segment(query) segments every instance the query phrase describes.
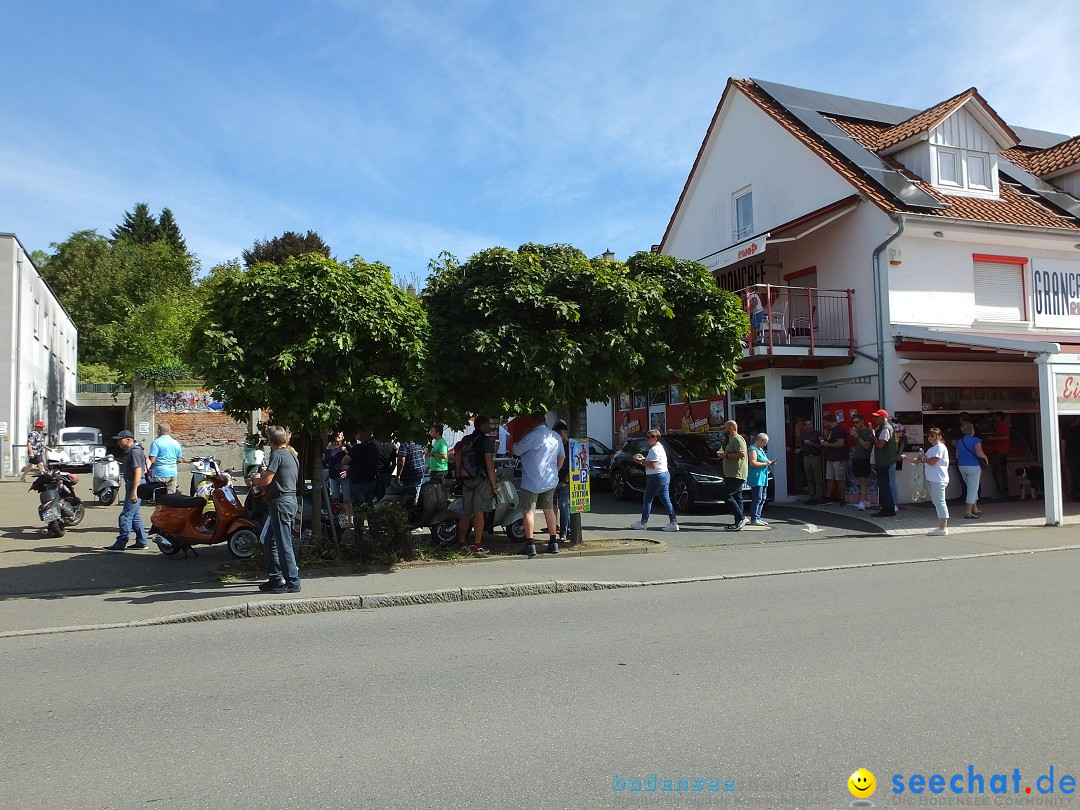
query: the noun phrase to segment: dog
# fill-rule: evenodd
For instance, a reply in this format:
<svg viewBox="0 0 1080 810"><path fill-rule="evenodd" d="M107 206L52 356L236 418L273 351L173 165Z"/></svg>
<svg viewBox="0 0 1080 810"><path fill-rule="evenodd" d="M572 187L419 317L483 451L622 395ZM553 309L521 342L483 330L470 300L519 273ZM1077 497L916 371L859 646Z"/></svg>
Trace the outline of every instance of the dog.
<svg viewBox="0 0 1080 810"><path fill-rule="evenodd" d="M1034 465L1027 467L1016 467L1015 474L1019 482L1020 492L1020 499L1024 500L1030 492L1031 501L1043 497L1044 485L1043 467Z"/></svg>

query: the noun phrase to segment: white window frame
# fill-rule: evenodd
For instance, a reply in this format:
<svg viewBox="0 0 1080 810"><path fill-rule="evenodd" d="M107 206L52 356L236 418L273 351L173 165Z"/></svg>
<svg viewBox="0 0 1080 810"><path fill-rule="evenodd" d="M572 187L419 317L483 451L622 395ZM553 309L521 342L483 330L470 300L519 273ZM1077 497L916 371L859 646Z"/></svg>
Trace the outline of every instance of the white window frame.
<svg viewBox="0 0 1080 810"><path fill-rule="evenodd" d="M993 153L937 145L931 147L932 151L931 168L931 184L944 192L956 195L998 199L999 195L997 172L997 156ZM960 176L959 183L943 178L941 172L941 158L945 155L953 156ZM975 160L983 161L984 175L990 185L976 185L971 182L970 164Z"/></svg>
<svg viewBox="0 0 1080 810"><path fill-rule="evenodd" d="M733 244L743 241L754 234L754 214L753 209L752 186L747 186L732 194L732 202ZM740 226L739 215L739 203L742 199L749 197L750 209L750 221Z"/></svg>

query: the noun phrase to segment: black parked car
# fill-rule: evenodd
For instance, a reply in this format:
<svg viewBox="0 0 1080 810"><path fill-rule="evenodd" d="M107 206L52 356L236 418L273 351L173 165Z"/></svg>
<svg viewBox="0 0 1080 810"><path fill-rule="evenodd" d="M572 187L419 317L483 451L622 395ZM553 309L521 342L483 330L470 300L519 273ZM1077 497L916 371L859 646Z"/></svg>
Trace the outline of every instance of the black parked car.
<svg viewBox="0 0 1080 810"><path fill-rule="evenodd" d="M716 454L722 445L718 438L705 434L664 434L659 439L667 454L671 498L677 510L684 511L699 503L722 503L724 484L722 461ZM623 448L612 457L610 472L611 489L616 498L628 500L645 492L645 467L632 459L636 453L647 455L649 451L645 434L629 437ZM744 491L750 489L744 485Z"/></svg>
<svg viewBox="0 0 1080 810"><path fill-rule="evenodd" d="M592 437L588 438L589 452L590 477L593 482L606 481L609 477L612 451L602 443Z"/></svg>

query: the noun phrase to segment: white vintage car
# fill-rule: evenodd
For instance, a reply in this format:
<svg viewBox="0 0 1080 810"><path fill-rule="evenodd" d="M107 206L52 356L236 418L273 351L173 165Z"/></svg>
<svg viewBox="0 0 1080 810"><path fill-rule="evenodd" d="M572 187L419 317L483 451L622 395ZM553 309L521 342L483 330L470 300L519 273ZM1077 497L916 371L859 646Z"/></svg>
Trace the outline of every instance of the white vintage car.
<svg viewBox="0 0 1080 810"><path fill-rule="evenodd" d="M90 471L94 460L105 456L106 449L103 442L102 432L98 429L89 427L68 427L60 430L57 435L56 442L47 454L47 462L50 467L58 467L65 470Z"/></svg>

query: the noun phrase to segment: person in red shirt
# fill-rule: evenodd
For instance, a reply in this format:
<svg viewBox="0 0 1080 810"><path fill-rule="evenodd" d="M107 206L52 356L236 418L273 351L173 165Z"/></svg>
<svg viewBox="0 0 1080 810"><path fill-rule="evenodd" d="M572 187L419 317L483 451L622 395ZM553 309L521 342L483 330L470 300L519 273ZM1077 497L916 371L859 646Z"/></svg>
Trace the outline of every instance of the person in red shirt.
<svg viewBox="0 0 1080 810"><path fill-rule="evenodd" d="M997 411L992 416L992 423L994 434L991 440L991 468L997 492L990 498L997 500L1008 494L1007 460L1012 451L1011 434L1011 425L1003 411Z"/></svg>

